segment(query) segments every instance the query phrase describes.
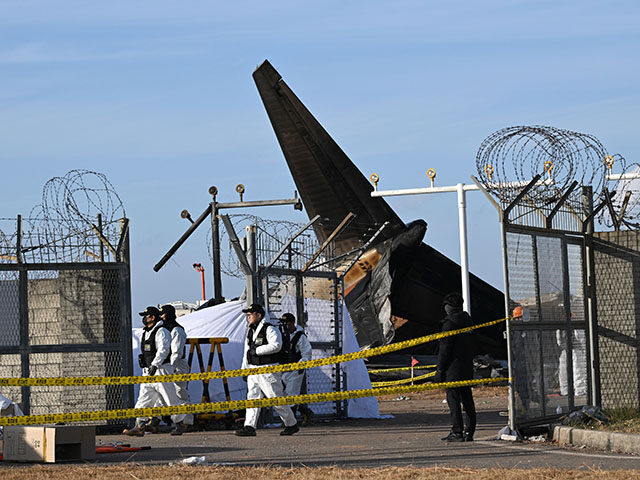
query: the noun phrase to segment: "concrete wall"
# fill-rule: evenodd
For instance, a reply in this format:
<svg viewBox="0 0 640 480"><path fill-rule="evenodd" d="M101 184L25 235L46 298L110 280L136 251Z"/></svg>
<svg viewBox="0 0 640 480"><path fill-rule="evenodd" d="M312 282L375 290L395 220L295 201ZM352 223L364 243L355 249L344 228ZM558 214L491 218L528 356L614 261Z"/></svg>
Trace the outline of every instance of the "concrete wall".
<svg viewBox="0 0 640 480"><path fill-rule="evenodd" d="M64 271L30 271L28 281L29 340L31 345L94 344L118 342L120 338L120 322L116 271L86 270L68 270ZM30 401L32 414L58 413L106 409L110 403L108 397L114 393L114 388L105 386L83 387L32 387ZM39 353L30 355L30 375L34 377L99 376L119 374L117 363L108 368L106 360L108 354L101 352L82 353ZM0 360L0 377L20 377L20 355L1 355ZM2 393L19 402L19 388L0 387ZM16 343L12 337L9 344L18 345L19 337Z"/></svg>

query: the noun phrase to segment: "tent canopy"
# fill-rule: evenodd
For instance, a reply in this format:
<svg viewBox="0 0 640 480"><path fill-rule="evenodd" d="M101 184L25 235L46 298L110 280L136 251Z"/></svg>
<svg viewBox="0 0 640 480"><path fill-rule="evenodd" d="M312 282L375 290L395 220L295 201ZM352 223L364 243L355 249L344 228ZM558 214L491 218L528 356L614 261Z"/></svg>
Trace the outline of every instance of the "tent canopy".
<svg viewBox="0 0 640 480"><path fill-rule="evenodd" d="M244 341L246 334L246 317L242 312L244 301L232 301L200 310L179 318L178 322L184 327L188 338L202 338L225 337L229 338L229 343L222 345L225 369L232 370L241 368ZM364 361L360 359L340 364L346 375L348 390L372 388ZM352 418L380 418L376 397L365 398L348 400L347 415ZM359 350L347 310L343 307L343 354ZM241 400L246 398L246 383L240 377L228 378L231 400ZM226 401L222 380L214 379L210 381L209 389L211 402ZM192 403L198 402L202 397L202 381L193 381L188 384ZM132 331L133 357L135 360L140 352L141 328L137 328ZM209 345L203 345L203 358L206 365L209 353ZM214 355L212 370L220 370L217 355ZM195 357L192 364L192 372L200 371ZM141 375L141 369L134 361L134 375ZM308 332L310 341L314 343L313 332ZM312 409L319 404L309 404ZM309 393L326 393L322 392L309 391ZM139 386L136 385L136 398ZM315 302L323 300L311 299Z"/></svg>

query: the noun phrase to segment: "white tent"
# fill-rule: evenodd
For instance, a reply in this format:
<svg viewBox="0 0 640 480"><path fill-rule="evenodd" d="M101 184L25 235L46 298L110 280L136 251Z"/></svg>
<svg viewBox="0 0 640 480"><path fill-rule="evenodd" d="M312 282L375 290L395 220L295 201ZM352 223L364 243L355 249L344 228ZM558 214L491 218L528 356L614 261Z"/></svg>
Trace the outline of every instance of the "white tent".
<svg viewBox="0 0 640 480"><path fill-rule="evenodd" d="M245 302L232 301L211 307L180 317L177 321L185 328L188 338L202 338L225 337L229 338L229 343L222 345L225 369L230 370L241 368L244 341L246 333L246 316L241 312ZM346 373L347 390L372 388L363 359L342 363L340 367ZM347 415L353 418L380 418L376 397L365 398L348 400ZM343 354L359 350L347 310L343 306ZM240 377L228 378L231 400L241 400L246 398L246 384ZM222 380L214 379L210 381L209 390L212 402L224 401L225 397ZM142 329L138 328L132 331L134 370L135 375L142 374L136 360L140 351L140 341ZM192 403L198 403L202 396L202 381L193 381L188 384ZM209 353L209 347L203 344L203 359L206 365ZM215 353L212 371L219 370L217 355ZM311 342L315 341L313 329L309 328L307 333ZM194 373L199 370L195 356L191 367ZM308 405L317 412L319 404ZM138 385L135 385L135 393L137 398ZM309 299L314 303L322 300ZM308 393L325 393L311 391Z"/></svg>

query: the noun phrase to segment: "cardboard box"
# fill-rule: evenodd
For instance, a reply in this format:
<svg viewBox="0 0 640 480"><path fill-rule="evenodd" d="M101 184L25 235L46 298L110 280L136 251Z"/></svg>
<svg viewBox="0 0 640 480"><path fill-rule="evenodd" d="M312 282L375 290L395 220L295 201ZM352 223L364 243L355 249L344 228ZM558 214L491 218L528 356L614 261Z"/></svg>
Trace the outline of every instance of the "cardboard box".
<svg viewBox="0 0 640 480"><path fill-rule="evenodd" d="M3 460L19 462L37 462L54 463L64 461L73 461L90 460L95 458L95 426L69 426L5 426L3 432Z"/></svg>

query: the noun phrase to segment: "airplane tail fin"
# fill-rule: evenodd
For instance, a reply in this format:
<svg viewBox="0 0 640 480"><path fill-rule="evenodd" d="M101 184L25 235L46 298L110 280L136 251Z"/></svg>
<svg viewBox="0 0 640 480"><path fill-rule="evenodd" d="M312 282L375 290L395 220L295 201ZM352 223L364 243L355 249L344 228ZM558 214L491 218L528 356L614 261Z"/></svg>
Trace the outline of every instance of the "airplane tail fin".
<svg viewBox="0 0 640 480"><path fill-rule="evenodd" d="M324 242L339 222L351 211L356 217L339 236L335 244L335 253L340 254L362 245L383 222L389 221L390 225L377 240L382 241L405 229L404 223L382 198L373 198L369 195L373 189L370 183L292 91L272 65L266 59L253 73L254 80L308 215L310 219L318 214L325 219L332 219L315 226L315 232L320 242Z"/></svg>

